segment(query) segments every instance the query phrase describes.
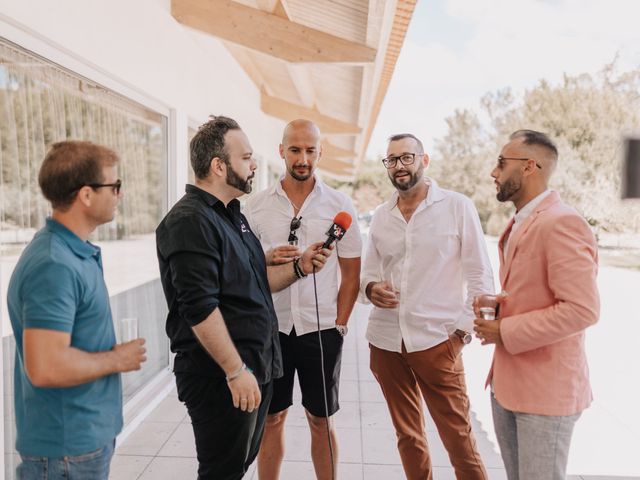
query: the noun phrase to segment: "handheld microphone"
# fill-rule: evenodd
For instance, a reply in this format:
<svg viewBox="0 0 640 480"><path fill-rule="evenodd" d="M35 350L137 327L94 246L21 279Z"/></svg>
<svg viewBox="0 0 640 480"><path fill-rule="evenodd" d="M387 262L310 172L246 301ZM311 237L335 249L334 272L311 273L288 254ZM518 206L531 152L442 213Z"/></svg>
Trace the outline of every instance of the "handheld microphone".
<svg viewBox="0 0 640 480"><path fill-rule="evenodd" d="M330 228L326 233L327 237L328 237L322 246L322 248L329 248L333 242L341 240L350 226L352 222L352 218L350 214L341 210L334 218L333 223Z"/></svg>

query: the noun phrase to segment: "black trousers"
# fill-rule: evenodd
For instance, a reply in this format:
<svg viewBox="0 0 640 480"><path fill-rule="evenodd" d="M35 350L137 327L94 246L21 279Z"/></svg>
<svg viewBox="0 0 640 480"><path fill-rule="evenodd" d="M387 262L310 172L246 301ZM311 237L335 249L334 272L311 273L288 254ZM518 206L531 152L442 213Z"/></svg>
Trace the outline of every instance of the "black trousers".
<svg viewBox="0 0 640 480"><path fill-rule="evenodd" d="M231 394L224 378L213 378L187 373L175 372L179 400L186 405L192 424L195 437L197 456L199 464L198 473L198 480L240 480L257 456L262 438L267 412L272 396L272 382L261 386L262 399L259 407L249 414L233 406Z"/></svg>

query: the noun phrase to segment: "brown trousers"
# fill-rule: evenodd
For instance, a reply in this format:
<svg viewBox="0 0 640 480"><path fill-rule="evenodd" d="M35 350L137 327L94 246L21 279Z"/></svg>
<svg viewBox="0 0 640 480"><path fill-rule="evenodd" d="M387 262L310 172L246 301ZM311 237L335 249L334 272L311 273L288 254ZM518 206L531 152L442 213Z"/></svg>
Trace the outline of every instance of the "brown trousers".
<svg viewBox="0 0 640 480"><path fill-rule="evenodd" d="M403 344L401 353L386 351L370 345L370 367L382 390L396 431L398 448L407 480L433 480L432 467L425 431L425 421L422 406L421 392L454 468L457 480L488 480L488 475L478 452L469 417L469 405L461 356L462 342L455 337L426 350L408 353Z"/></svg>

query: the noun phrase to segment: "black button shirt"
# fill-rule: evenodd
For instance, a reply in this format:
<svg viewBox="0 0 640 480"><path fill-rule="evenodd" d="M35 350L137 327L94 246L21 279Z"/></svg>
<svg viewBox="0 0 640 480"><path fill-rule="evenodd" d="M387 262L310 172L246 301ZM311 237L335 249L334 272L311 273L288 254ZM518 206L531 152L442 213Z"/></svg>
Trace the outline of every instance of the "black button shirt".
<svg viewBox="0 0 640 480"><path fill-rule="evenodd" d="M169 310L166 325L172 351L176 353L174 372L187 372L205 376L224 376L224 372L198 342L191 328L206 319L216 308L220 310L235 346L243 360L253 371L259 384L263 384L282 375L282 360L278 335L278 324L268 283L264 253L258 240L250 229L245 217L241 214L239 200L233 200L226 206L214 196L192 185L187 185L185 194L163 219L156 231L156 242L162 283Z"/></svg>

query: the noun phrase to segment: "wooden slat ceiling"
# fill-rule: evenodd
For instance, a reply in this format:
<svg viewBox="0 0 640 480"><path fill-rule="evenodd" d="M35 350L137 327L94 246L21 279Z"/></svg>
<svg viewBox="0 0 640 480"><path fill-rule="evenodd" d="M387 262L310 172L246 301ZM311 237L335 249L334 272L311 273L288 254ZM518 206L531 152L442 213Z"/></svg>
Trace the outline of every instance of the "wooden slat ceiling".
<svg viewBox="0 0 640 480"><path fill-rule="evenodd" d="M328 173L346 179L353 177L355 167L363 158L412 16L416 0L172 0L172 14L181 24L220 38L261 92L261 108L266 113L287 122L296 118L306 118L316 122L323 133L323 160L319 166Z"/></svg>

